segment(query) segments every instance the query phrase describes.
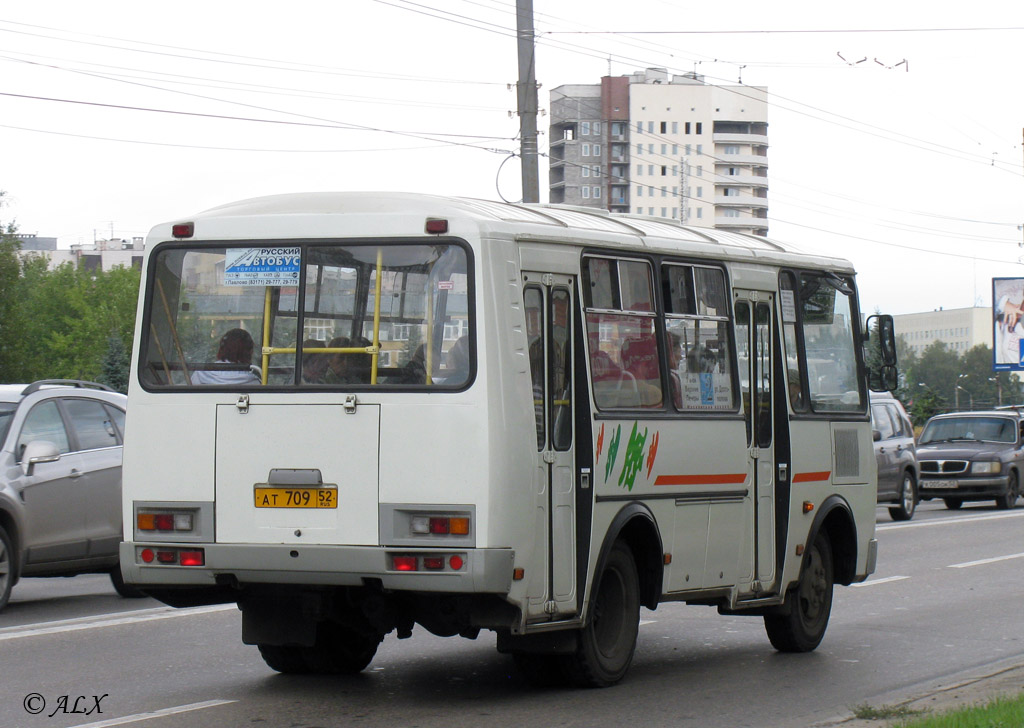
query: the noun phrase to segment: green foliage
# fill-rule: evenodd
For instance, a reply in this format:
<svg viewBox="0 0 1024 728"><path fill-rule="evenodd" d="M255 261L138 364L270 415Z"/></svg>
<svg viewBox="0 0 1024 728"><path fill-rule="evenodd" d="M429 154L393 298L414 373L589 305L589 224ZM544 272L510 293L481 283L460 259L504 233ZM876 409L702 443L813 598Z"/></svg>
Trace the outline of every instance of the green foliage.
<svg viewBox="0 0 1024 728"><path fill-rule="evenodd" d="M900 728L1018 728L1024 724L1024 694L1013 697L1009 696L997 698L982 706L975 706L921 718L905 720L897 724Z"/></svg>
<svg viewBox="0 0 1024 728"><path fill-rule="evenodd" d="M120 267L107 271L86 271L67 262L50 271L43 256L29 256L20 261L13 224L8 224L0 238L0 382L28 382L44 378L105 379L110 386L124 391L127 380L127 363L133 335L140 276L137 269Z"/></svg>
<svg viewBox="0 0 1024 728"><path fill-rule="evenodd" d="M993 408L997 406L1023 403L1021 383L1017 376L1006 372L995 373L992 369L992 349L986 345L979 345L960 356L943 342L937 340L918 356L910 348L902 336L897 341L897 350L903 385L896 394L904 403L915 424L920 425L931 415L955 410L958 404L960 410Z"/></svg>

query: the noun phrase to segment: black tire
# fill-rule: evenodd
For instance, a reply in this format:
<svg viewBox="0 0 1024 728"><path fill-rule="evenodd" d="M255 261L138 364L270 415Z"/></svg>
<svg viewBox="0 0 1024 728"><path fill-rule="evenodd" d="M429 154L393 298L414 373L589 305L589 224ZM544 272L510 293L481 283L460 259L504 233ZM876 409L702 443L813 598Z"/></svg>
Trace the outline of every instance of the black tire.
<svg viewBox="0 0 1024 728"><path fill-rule="evenodd" d="M110 579L115 590L122 598L144 598L146 595L136 588L125 584L121 570L118 564L110 573Z"/></svg>
<svg viewBox="0 0 1024 728"><path fill-rule="evenodd" d="M14 579L14 554L10 539L5 529L0 525L0 611L6 606L9 600Z"/></svg>
<svg viewBox="0 0 1024 728"><path fill-rule="evenodd" d="M799 653L812 651L819 645L827 629L833 597L834 567L830 542L826 533L819 532L805 554L798 582L787 596L788 614L766 615L764 619L766 631L772 645L781 652Z"/></svg>
<svg viewBox="0 0 1024 728"><path fill-rule="evenodd" d="M912 519L915 511L918 500L918 491L916 481L912 472L906 471L904 474L897 497L898 497L897 504L889 507L889 511L891 518L895 521L908 521Z"/></svg>
<svg viewBox="0 0 1024 728"><path fill-rule="evenodd" d="M615 684L623 678L631 663L635 650L639 627L639 577L631 548L619 541L613 547L595 585L591 608L586 624L578 633L577 651L566 659L566 673L578 685L590 687L607 687Z"/></svg>
<svg viewBox="0 0 1024 728"><path fill-rule="evenodd" d="M948 510L959 510L963 504L963 500L960 498L943 498L944 503Z"/></svg>
<svg viewBox="0 0 1024 728"><path fill-rule="evenodd" d="M286 674L316 673L321 674L354 674L363 670L374 657L383 636L363 625L356 625L353 619L353 623L327 622L320 623L317 630L316 644L310 647L300 646L257 645L266 664L274 670Z"/></svg>
<svg viewBox="0 0 1024 728"><path fill-rule="evenodd" d="M1011 470L1008 480L1008 486L1006 494L996 499L996 505L999 510L1009 510L1014 508L1019 497L1019 483L1017 473Z"/></svg>

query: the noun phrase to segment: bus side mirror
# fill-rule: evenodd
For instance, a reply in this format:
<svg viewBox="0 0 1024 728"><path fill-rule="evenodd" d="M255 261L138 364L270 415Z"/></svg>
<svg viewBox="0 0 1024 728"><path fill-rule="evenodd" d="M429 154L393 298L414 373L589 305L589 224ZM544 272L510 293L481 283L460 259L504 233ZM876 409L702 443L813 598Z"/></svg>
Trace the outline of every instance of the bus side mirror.
<svg viewBox="0 0 1024 728"><path fill-rule="evenodd" d="M897 362L894 322L891 315L878 314L867 318L867 327L869 331L876 328L879 339L879 349L881 356L881 362L883 366L895 366Z"/></svg>

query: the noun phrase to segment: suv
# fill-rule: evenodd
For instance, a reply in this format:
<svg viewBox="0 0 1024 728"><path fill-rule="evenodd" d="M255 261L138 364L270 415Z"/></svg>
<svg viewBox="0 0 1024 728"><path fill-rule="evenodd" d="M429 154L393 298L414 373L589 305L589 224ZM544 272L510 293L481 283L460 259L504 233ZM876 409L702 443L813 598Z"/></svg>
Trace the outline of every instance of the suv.
<svg viewBox="0 0 1024 728"><path fill-rule="evenodd" d="M918 492L919 468L912 423L901 403L888 392L877 393L871 392L871 421L878 474L877 503L892 503L888 510L893 520L902 521L910 520L913 516L919 499Z"/></svg>
<svg viewBox="0 0 1024 728"><path fill-rule="evenodd" d="M8 603L12 587L22 576L68 576L93 572L109 572L115 587L124 597L137 594L122 583L117 553L122 536L120 489L126 397L102 385L74 380L42 380L29 385L0 385L0 610Z"/></svg>
<svg viewBox="0 0 1024 728"><path fill-rule="evenodd" d="M918 453L921 469L920 493L922 498L942 498L948 508L959 509L964 501L994 499L999 509L1013 509L1020 494L1021 469L1024 465L1024 421L1017 410L997 410L986 412L951 413L933 417L926 423L919 440Z"/></svg>

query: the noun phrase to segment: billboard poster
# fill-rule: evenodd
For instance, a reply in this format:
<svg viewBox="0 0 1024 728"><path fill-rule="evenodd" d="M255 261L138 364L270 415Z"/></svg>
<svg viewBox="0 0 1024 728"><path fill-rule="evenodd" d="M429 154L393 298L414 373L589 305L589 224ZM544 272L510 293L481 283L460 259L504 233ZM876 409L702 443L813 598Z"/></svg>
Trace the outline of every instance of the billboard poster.
<svg viewBox="0 0 1024 728"><path fill-rule="evenodd" d="M1024 321L1021 320L1024 315L1024 278L993 278L993 371L1024 371Z"/></svg>

